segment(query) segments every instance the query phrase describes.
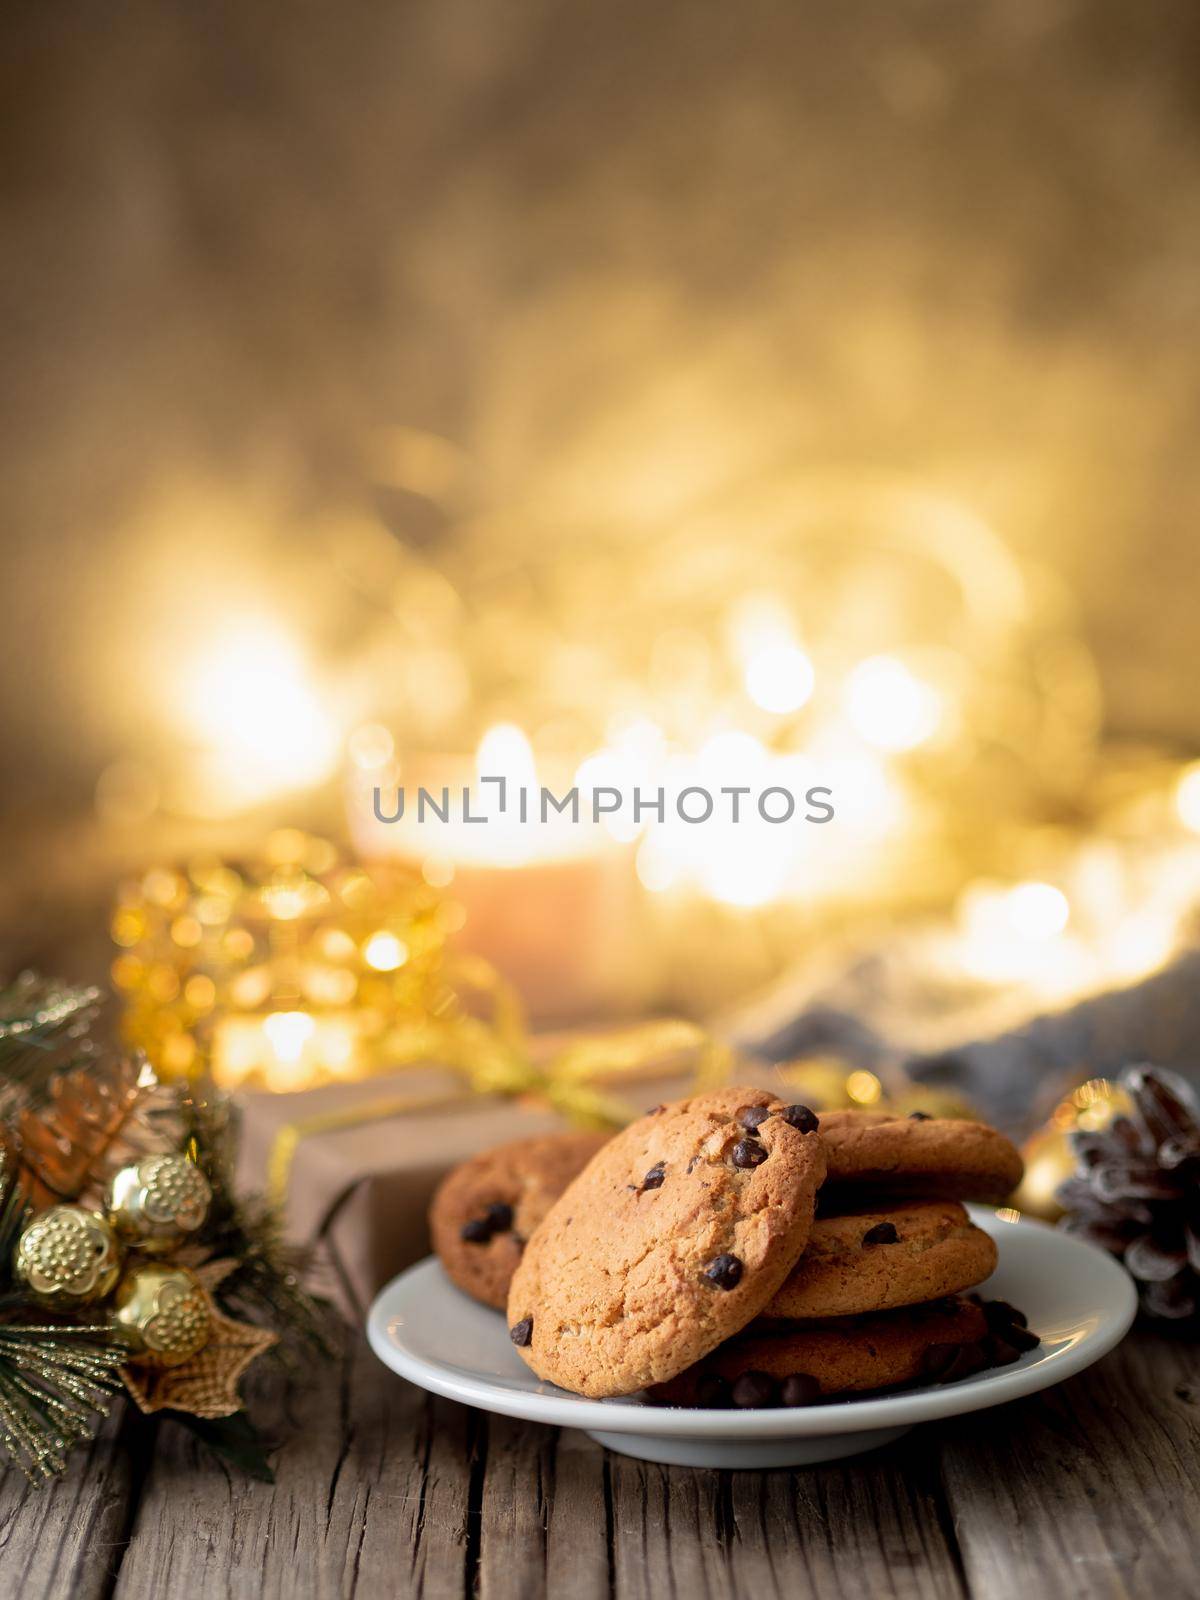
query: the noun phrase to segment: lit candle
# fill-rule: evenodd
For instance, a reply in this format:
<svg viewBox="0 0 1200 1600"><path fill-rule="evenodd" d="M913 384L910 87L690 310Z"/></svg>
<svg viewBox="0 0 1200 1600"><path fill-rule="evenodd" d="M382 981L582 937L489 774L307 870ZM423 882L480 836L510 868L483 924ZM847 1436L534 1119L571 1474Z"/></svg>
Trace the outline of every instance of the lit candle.
<svg viewBox="0 0 1200 1600"><path fill-rule="evenodd" d="M528 738L513 724L500 724L486 731L474 758L434 758L404 769L401 785L382 729L351 741L356 767L350 789L350 829L357 850L367 859L399 859L419 867L428 882L458 904L464 917L458 947L486 958L517 988L534 1017L559 1020L628 1006L637 977L637 949L633 936L637 904L630 849L594 820L585 789L573 789L573 781L540 774Z"/></svg>

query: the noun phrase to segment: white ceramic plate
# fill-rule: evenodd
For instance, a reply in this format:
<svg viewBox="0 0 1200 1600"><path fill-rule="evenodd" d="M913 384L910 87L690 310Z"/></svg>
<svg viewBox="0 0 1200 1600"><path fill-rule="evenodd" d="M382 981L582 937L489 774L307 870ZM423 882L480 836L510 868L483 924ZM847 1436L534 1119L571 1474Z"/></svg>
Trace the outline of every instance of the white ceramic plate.
<svg viewBox="0 0 1200 1600"><path fill-rule="evenodd" d="M987 1209L972 1207L973 1220L998 1240L1000 1264L980 1292L1018 1305L1043 1343L1016 1363L953 1384L814 1407L739 1411L663 1408L628 1399L598 1401L581 1398L535 1378L511 1347L502 1315L472 1301L451 1284L434 1257L411 1268L382 1290L369 1315L368 1336L377 1355L397 1373L436 1394L504 1415L582 1430L611 1450L657 1462L712 1467L768 1467L813 1463L850 1455L893 1441L915 1424L981 1409L1034 1393L1078 1373L1112 1349L1129 1329L1137 1306L1132 1282L1122 1268L1095 1247L1037 1222L1007 1219Z"/></svg>

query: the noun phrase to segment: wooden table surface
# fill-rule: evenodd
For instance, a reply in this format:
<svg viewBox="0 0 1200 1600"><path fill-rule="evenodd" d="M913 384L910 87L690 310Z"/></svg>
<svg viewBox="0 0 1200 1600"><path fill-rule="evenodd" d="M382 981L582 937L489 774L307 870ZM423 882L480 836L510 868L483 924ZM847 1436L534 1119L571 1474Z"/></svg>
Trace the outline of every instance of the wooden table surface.
<svg viewBox="0 0 1200 1600"><path fill-rule="evenodd" d="M34 1491L16 1471L0 1472L0 1600L398 1600L481 1595L482 1600L682 1600L919 1597L1039 1600L1045 1595L1165 1599L1200 1594L1200 1342L1139 1329L1103 1361L1071 1381L1025 1401L919 1429L884 1450L827 1466L759 1473L729 1473L654 1466L607 1453L584 1436L489 1416L425 1395L385 1369L359 1341L351 1344L341 1368L322 1367L289 1392L271 1380L252 1389L257 1423L278 1440L273 1487L228 1471L173 1423L155 1424L119 1404L91 1449L77 1451L63 1479ZM47 912L44 892L4 925L24 929L19 965L95 972L110 887L97 870L93 914ZM93 929L67 960L63 928ZM40 906L45 920L45 950L29 948Z"/></svg>
<svg viewBox="0 0 1200 1600"><path fill-rule="evenodd" d="M738 1473L659 1467L608 1454L583 1435L487 1416L426 1395L385 1370L357 1340L339 1369L316 1370L302 1389L260 1388L258 1413L279 1435L274 1487L226 1471L174 1425L158 1427L122 1406L91 1449L77 1454L65 1479L35 1492L13 1471L0 1478L0 1594L27 1600L306 1600L309 1596L383 1600L412 1596L529 1600L545 1595L600 1600L680 1597L938 1597L1143 1596L1163 1600L1200 1591L1200 1345L1140 1330L1095 1368L1040 1396L946 1424L930 1424L884 1450L821 1468Z"/></svg>

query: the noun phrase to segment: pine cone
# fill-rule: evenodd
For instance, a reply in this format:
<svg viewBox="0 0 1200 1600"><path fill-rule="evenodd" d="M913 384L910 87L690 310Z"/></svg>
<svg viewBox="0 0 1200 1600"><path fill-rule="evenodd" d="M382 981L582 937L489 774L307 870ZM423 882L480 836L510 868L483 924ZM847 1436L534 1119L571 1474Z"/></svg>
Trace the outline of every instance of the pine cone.
<svg viewBox="0 0 1200 1600"><path fill-rule="evenodd" d="M1191 1086L1174 1072L1143 1066L1125 1069L1118 1080L1133 1102L1132 1114L1115 1118L1103 1131L1072 1133L1070 1143L1078 1161L1076 1174L1058 1189L1058 1197L1068 1213L1061 1224L1120 1258L1137 1283L1142 1308L1149 1316L1179 1321L1200 1314L1200 1104Z"/></svg>

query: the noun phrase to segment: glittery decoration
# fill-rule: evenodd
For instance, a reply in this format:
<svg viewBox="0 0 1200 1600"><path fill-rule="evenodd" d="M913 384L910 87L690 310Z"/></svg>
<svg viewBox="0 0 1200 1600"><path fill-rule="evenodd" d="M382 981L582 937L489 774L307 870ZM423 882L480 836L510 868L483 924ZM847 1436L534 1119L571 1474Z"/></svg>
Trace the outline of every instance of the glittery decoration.
<svg viewBox="0 0 1200 1600"><path fill-rule="evenodd" d="M240 1411L242 1403L237 1386L242 1375L254 1360L277 1342L277 1336L270 1331L237 1321L220 1310L210 1296L208 1287L231 1269L234 1263L223 1262L211 1264L217 1270L206 1274L203 1269L196 1275L199 1280L210 1279L203 1289L212 1327L205 1347L179 1365L154 1369L129 1364L120 1372L127 1389L143 1413L151 1413L168 1408L184 1411L203 1418L220 1418Z"/></svg>
<svg viewBox="0 0 1200 1600"><path fill-rule="evenodd" d="M54 1326L21 1324L0 1325L0 1360L4 1368L0 1383L0 1447L32 1483L42 1482L63 1471L70 1448L94 1435L97 1415L106 1416L119 1385L118 1367L125 1353L105 1325Z"/></svg>
<svg viewBox="0 0 1200 1600"><path fill-rule="evenodd" d="M60 1204L40 1213L21 1233L14 1260L14 1270L18 1279L41 1304L56 1308L70 1308L103 1299L112 1289L120 1272L121 1252L116 1236L103 1215L78 1206Z"/></svg>
<svg viewBox="0 0 1200 1600"><path fill-rule="evenodd" d="M209 1297L196 1275L185 1268L149 1262L131 1268L118 1286L113 1303L112 1322L128 1339L133 1353L129 1363L154 1367L177 1366L187 1361L205 1346L212 1330Z"/></svg>
<svg viewBox="0 0 1200 1600"><path fill-rule="evenodd" d="M212 1195L211 1187L197 1165L185 1156L177 1154L152 1155L119 1170L111 1182L106 1200L109 1219L120 1238L146 1252L169 1250L200 1228L206 1218Z"/></svg>

